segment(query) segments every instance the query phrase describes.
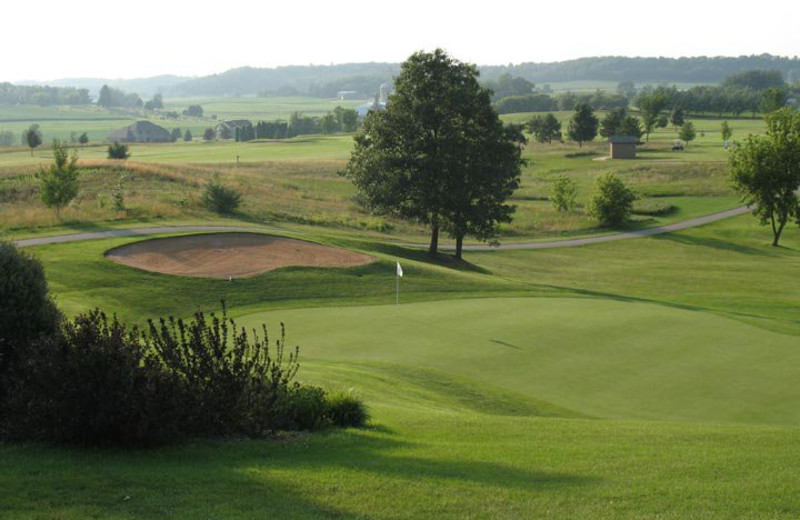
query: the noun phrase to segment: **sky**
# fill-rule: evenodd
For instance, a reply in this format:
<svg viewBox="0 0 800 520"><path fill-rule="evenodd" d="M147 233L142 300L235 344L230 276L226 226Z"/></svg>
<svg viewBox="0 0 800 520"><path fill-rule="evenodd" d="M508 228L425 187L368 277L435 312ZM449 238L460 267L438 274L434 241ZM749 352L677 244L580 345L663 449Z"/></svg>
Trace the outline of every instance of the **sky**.
<svg viewBox="0 0 800 520"><path fill-rule="evenodd" d="M40 80L86 77L131 78L170 74L193 76L216 73L240 66L266 67L375 61L400 62L414 52L442 47L457 59L479 65L530 62L550 62L590 56L733 56L767 53L784 56L800 56L800 2L764 0L737 7L736 2L672 0L667 2L535 1L469 1L371 0L230 1L142 0L137 2L41 0L34 2L9 1L0 6L0 48L4 50L0 66L0 81Z"/></svg>

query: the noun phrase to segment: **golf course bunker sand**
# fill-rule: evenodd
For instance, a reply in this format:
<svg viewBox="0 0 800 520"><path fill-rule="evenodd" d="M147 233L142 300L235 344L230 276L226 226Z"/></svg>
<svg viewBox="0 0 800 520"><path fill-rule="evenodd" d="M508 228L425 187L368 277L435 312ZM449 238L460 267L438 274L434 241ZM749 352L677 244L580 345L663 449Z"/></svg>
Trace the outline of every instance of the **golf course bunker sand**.
<svg viewBox="0 0 800 520"><path fill-rule="evenodd" d="M237 278L255 275L285 266L304 266L327 267L357 266L369 263L373 259L366 255L305 241L254 233L241 232L205 234L153 239L137 242L108 250L105 254L111 260L129 266L149 271L182 276L226 279L230 277Z"/></svg>

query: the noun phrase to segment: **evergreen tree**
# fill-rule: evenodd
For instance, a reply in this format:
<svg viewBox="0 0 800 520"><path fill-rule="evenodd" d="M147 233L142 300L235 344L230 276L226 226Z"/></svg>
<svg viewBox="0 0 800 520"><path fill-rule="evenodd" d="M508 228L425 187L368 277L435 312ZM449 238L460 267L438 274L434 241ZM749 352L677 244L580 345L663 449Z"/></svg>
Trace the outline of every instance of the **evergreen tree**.
<svg viewBox="0 0 800 520"><path fill-rule="evenodd" d="M567 135L570 139L579 143L579 147L582 147L582 142L593 140L597 136L598 120L589 104L581 103L576 106L575 111L569 123Z"/></svg>

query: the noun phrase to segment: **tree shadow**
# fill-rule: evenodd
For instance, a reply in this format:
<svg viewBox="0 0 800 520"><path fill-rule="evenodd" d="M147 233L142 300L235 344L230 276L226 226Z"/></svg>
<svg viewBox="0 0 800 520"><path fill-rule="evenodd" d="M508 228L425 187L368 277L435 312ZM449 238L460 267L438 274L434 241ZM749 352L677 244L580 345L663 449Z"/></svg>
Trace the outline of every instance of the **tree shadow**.
<svg viewBox="0 0 800 520"><path fill-rule="evenodd" d="M491 274L490 270L467 261L463 259L460 260L449 254L440 252L435 255L429 255L427 251L423 249L401 245L376 242L362 243L357 246L368 250L399 258L436 266L443 267L459 271L472 272L482 274Z"/></svg>
<svg viewBox="0 0 800 520"><path fill-rule="evenodd" d="M760 249L742 245L720 239L707 237L699 237L678 233L665 233L650 237L659 240L665 240L691 246L700 246L725 251L764 257L771 256L769 252Z"/></svg>
<svg viewBox="0 0 800 520"><path fill-rule="evenodd" d="M598 478L481 461L409 455L404 454L418 445L385 435L355 430L336 430L325 433L295 435L282 440L204 441L154 450L91 450L30 445L0 446L0 452L11 467L10 486L0 491L0 499L13 497L14 507L32 512L46 510L57 516L135 518L170 518L174 517L223 518L254 514L275 518L371 518L369 506L359 508L360 502L377 500L383 508L395 504L413 508L424 493L425 507L446 507L448 485L471 488L490 499L506 489L535 492L543 490L556 491L597 484ZM416 491L387 494L387 490L410 485L417 487ZM445 491L438 496L433 490Z"/></svg>

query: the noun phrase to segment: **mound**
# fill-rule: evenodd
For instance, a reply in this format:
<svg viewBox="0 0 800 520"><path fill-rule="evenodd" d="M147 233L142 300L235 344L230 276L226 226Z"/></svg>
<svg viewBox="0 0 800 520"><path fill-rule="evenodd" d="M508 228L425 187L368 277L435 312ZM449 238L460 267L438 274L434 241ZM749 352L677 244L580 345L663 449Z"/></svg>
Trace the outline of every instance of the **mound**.
<svg viewBox="0 0 800 520"><path fill-rule="evenodd" d="M305 241L252 233L216 233L153 239L129 244L109 250L105 254L107 258L119 263L145 270L168 274L195 277L222 278L250 276L286 266L310 266L327 267L364 265L373 259L369 256Z"/></svg>

